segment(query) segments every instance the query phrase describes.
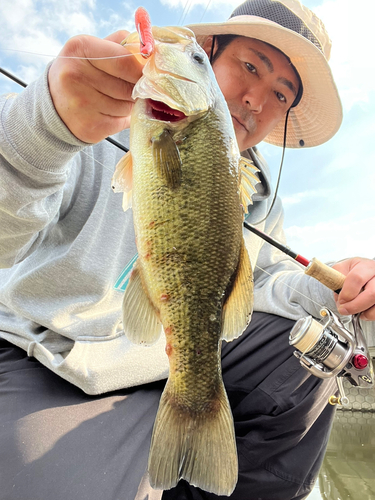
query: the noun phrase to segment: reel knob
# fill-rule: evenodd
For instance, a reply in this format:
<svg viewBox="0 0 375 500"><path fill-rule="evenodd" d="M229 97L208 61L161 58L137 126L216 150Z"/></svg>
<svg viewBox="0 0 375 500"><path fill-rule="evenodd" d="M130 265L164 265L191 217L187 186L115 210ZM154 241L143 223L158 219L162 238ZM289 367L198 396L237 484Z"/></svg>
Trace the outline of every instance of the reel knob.
<svg viewBox="0 0 375 500"><path fill-rule="evenodd" d="M367 357L361 354L357 354L353 357L352 362L352 363L356 369L361 370L365 369L368 365L368 361Z"/></svg>

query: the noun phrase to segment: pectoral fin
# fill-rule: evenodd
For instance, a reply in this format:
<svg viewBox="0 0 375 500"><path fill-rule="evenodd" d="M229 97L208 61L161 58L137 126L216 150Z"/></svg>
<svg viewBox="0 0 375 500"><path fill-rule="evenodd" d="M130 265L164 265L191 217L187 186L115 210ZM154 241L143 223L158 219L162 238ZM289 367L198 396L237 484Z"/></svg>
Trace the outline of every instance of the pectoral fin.
<svg viewBox="0 0 375 500"><path fill-rule="evenodd" d="M253 203L252 198L253 194L256 193L255 185L260 182L258 178L255 174L259 171L254 165L252 161L245 158L241 156L240 163L240 201L244 208L245 213L249 213L247 209L248 205Z"/></svg>
<svg viewBox="0 0 375 500"><path fill-rule="evenodd" d="M239 262L229 295L224 303L223 312L223 320L222 339L229 341L233 340L241 335L250 321L253 308L253 277L251 265L247 250L244 241L242 242Z"/></svg>
<svg viewBox="0 0 375 500"><path fill-rule="evenodd" d="M112 188L115 193L120 192L124 192L123 198L123 202L122 206L124 211L125 211L132 206L132 197L133 175L133 165L132 156L130 151L124 155L117 164L114 174L112 178Z"/></svg>
<svg viewBox="0 0 375 500"><path fill-rule="evenodd" d="M157 313L143 287L139 270L136 262L133 268L132 274L130 278L129 283L125 291L123 302L123 326L126 337L132 342L136 344L140 344L151 345L157 341L162 331L162 326L157 316Z"/></svg>
<svg viewBox="0 0 375 500"><path fill-rule="evenodd" d="M164 130L160 135L152 140L152 149L153 157L158 173L169 188L173 189L179 186L181 182L182 175L180 154L178 149L168 130Z"/></svg>

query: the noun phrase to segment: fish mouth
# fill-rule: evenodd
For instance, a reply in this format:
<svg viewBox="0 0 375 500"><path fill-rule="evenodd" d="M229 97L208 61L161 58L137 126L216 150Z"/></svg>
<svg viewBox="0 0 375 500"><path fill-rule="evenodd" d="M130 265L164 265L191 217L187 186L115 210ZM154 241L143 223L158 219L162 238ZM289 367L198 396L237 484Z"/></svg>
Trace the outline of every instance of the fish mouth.
<svg viewBox="0 0 375 500"><path fill-rule="evenodd" d="M163 102L159 101L156 101L152 99L147 99L147 102L150 108L151 114L153 118L160 121L173 122L178 122L188 117L182 112L176 109L173 109Z"/></svg>

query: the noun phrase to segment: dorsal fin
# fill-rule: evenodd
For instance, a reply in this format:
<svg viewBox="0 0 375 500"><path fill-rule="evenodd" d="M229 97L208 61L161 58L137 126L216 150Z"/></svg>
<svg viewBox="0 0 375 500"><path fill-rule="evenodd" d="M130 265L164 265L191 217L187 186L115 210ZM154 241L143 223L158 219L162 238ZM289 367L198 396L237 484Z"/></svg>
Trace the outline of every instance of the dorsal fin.
<svg viewBox="0 0 375 500"><path fill-rule="evenodd" d="M255 167L254 163L250 160L246 158L241 157L239 164L240 170L240 201L244 208L245 213L248 213L247 206L252 203L252 197L257 191L255 187L260 181L256 173L259 172L259 169Z"/></svg>

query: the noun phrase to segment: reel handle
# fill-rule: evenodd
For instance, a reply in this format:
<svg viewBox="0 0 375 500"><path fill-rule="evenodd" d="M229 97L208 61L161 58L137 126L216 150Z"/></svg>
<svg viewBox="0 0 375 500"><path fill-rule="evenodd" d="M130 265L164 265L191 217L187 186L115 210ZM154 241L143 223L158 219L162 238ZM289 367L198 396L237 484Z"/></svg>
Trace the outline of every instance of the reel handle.
<svg viewBox="0 0 375 500"><path fill-rule="evenodd" d="M305 274L306 274L318 280L324 285L338 294L340 292L345 280L346 276L334 269L321 262L317 259L313 258L305 270Z"/></svg>

